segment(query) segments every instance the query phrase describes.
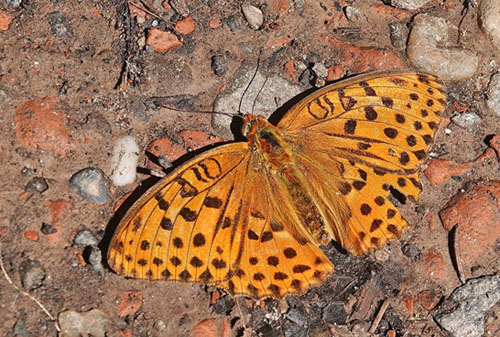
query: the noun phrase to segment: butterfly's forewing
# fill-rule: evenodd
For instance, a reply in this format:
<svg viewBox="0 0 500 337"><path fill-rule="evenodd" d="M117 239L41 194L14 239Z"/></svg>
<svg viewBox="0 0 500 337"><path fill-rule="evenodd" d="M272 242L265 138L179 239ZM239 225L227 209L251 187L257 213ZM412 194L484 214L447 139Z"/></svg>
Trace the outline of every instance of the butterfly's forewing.
<svg viewBox="0 0 500 337"><path fill-rule="evenodd" d="M340 164L338 179L343 181L339 190L351 211L349 220L345 223L336 224L332 231L335 239L350 251L358 255L373 248L379 248L389 239L397 237L407 224L397 209L386 199L394 188L417 201L421 186L417 170L420 163L425 159L444 108L446 99L443 85L435 76L406 72L388 72L359 76L324 88L307 97L291 110L278 124L288 141L293 144L306 174L311 170L309 163L314 161L326 167L332 166L332 161Z"/></svg>
<svg viewBox="0 0 500 337"><path fill-rule="evenodd" d="M317 246L308 241L300 244L287 229L285 220L281 219L275 207L281 207L271 196L270 182L262 171L259 163L249 150L247 143L236 143L219 147L204 153L180 167L158 183L135 203L120 223L111 242L108 254L108 262L115 271L133 278L159 280L176 280L217 285L236 295L246 295L257 298L269 296L281 297L287 294L304 292L309 286L318 284L333 270L333 266Z"/></svg>

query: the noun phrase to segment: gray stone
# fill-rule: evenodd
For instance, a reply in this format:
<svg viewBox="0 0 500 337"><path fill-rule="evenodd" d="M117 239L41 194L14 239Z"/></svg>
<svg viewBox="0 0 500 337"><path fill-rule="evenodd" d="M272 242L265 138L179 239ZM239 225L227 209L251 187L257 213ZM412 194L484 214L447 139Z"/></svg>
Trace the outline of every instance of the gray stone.
<svg viewBox="0 0 500 337"><path fill-rule="evenodd" d="M167 326L165 322L161 320L157 320L153 325L153 328L157 330L158 331L162 331L166 330Z"/></svg>
<svg viewBox="0 0 500 337"><path fill-rule="evenodd" d="M76 234L73 240L73 244L79 246L90 246L97 245L98 241L92 232L86 229L84 229Z"/></svg>
<svg viewBox="0 0 500 337"><path fill-rule="evenodd" d="M488 88L486 104L489 109L498 117L500 117L500 73L495 73L491 78Z"/></svg>
<svg viewBox="0 0 500 337"><path fill-rule="evenodd" d="M39 288L42 284L46 274L44 269L40 262L35 260L26 260L21 263L19 271L23 288L28 289L26 290L31 290Z"/></svg>
<svg viewBox="0 0 500 337"><path fill-rule="evenodd" d="M390 4L391 6L403 9L410 10L414 10L418 9L422 7L428 3L435 0L390 0Z"/></svg>
<svg viewBox="0 0 500 337"><path fill-rule="evenodd" d="M480 117L476 114L472 112L468 112L460 114L459 114L452 117L451 120L457 125L468 130L468 131L473 132L479 129L481 125L482 121Z"/></svg>
<svg viewBox="0 0 500 337"><path fill-rule="evenodd" d="M483 335L484 331L485 316L486 312L500 300L500 275L492 275L469 280L462 286L456 288L449 298L443 304L440 311L434 317L437 323L455 337L479 337Z"/></svg>
<svg viewBox="0 0 500 337"><path fill-rule="evenodd" d="M267 117L280 106L301 92L302 92L302 87L291 83L278 75L272 75L266 79L264 74L259 71L254 78L244 96L243 93L248 85L254 73L254 68L248 63L244 63L235 73L224 90L218 96L214 104L214 111L235 115L238 113L238 108L241 100L241 113L252 113L252 107L256 104L253 113L263 115ZM233 138L233 134L231 130L231 122L233 117L222 114L214 113L212 116L212 126L217 134L222 137L229 139Z"/></svg>
<svg viewBox="0 0 500 337"><path fill-rule="evenodd" d="M360 8L355 7L351 6L346 6L344 10L346 16L348 20L353 21L359 19L360 15Z"/></svg>
<svg viewBox="0 0 500 337"><path fill-rule="evenodd" d="M97 168L89 167L76 172L71 178L69 182L70 187L75 190L78 194L82 198L102 205L111 200L108 190L106 177L101 169Z"/></svg>
<svg viewBox="0 0 500 337"><path fill-rule="evenodd" d="M104 267L102 264L102 253L100 249L96 246L91 246L89 247L90 251L88 257L88 261L91 266L92 270L93 270L102 278L104 278Z"/></svg>
<svg viewBox="0 0 500 337"><path fill-rule="evenodd" d="M48 185L46 181L43 177L33 177L24 187L25 192L42 193L48 189Z"/></svg>
<svg viewBox="0 0 500 337"><path fill-rule="evenodd" d="M451 24L444 19L431 16L424 14L419 14L414 18L412 27L409 35L406 53L409 60L412 65L419 70L434 74L444 80L462 80L472 77L477 71L479 64L479 58L474 52L461 48L454 47L458 33L457 27Z"/></svg>
<svg viewBox="0 0 500 337"><path fill-rule="evenodd" d="M482 0L479 5L479 14L478 18L481 29L485 32L494 47L500 52L500 26L499 22L500 14L500 0Z"/></svg>
<svg viewBox="0 0 500 337"><path fill-rule="evenodd" d="M308 321L306 314L302 308L291 308L287 314L286 315L287 318L294 323L295 323L300 326L304 326L307 325Z"/></svg>
<svg viewBox="0 0 500 337"><path fill-rule="evenodd" d="M221 76L226 72L227 61L225 55L223 54L218 54L211 57L211 67L215 75L220 77Z"/></svg>
<svg viewBox="0 0 500 337"><path fill-rule="evenodd" d="M48 14L48 18L52 33L55 37L62 38L67 38L69 35L69 30L65 16L60 12L59 11L55 11Z"/></svg>
<svg viewBox="0 0 500 337"><path fill-rule="evenodd" d="M242 4L241 8L243 14L249 25L253 30L257 30L262 26L264 19L264 17L262 11L258 8L254 6L247 4Z"/></svg>
<svg viewBox="0 0 500 337"><path fill-rule="evenodd" d="M322 78L326 78L328 75L328 70L323 63L316 63L312 68L312 70L315 74L318 77Z"/></svg>
<svg viewBox="0 0 500 337"><path fill-rule="evenodd" d="M331 304L325 309L324 315L324 319L327 323L339 325L345 325L345 321L347 316L343 303L339 302L335 302Z"/></svg>
<svg viewBox="0 0 500 337"><path fill-rule="evenodd" d="M111 322L103 311L98 309L93 309L89 311L81 313L71 310L60 313L58 319L61 330L61 335L67 337L79 337L83 335L90 335L96 337L106 337L106 330L109 326Z"/></svg>
<svg viewBox="0 0 500 337"><path fill-rule="evenodd" d="M392 46L398 49L403 49L406 45L406 39L408 35L408 29L406 25L401 23L396 22L394 23L390 23L389 25L390 33L390 37Z"/></svg>
<svg viewBox="0 0 500 337"><path fill-rule="evenodd" d="M57 232L57 228L50 224L46 223L42 223L41 230L42 233L46 235L53 234Z"/></svg>

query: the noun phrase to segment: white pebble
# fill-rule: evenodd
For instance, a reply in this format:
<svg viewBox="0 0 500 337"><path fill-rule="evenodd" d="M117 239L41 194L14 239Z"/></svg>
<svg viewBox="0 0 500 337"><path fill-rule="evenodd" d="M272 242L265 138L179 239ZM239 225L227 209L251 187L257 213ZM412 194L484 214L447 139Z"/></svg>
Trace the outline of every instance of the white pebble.
<svg viewBox="0 0 500 337"><path fill-rule="evenodd" d="M262 26L264 19L264 17L262 11L258 8L254 6L248 4L244 4L241 6L243 14L249 25L252 29L257 30Z"/></svg>
<svg viewBox="0 0 500 337"><path fill-rule="evenodd" d="M137 164L139 156L139 148L133 137L129 136L118 138L113 149L113 154L111 160L111 168L112 172L111 179L115 186L121 186L132 183L135 180Z"/></svg>

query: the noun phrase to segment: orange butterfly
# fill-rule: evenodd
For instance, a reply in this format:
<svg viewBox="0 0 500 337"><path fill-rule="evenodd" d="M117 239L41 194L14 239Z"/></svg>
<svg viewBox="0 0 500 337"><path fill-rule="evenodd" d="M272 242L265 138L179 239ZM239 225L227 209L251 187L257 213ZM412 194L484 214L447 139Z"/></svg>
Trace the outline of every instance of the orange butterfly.
<svg viewBox="0 0 500 337"><path fill-rule="evenodd" d="M319 246L333 239L353 254L360 255L372 249L381 248L387 240L399 237L407 223L387 197L395 189L416 202L422 188L418 173L418 165L426 158L445 105L445 93L442 81L431 75L409 72L384 72L367 74L327 86L308 96L292 108L275 127L261 116L245 115L242 131L249 141L224 145L208 151L185 163L160 181L137 201L121 221L113 237L108 254L108 262L116 272L140 279L190 281L216 285L235 295L243 295L258 298L270 296L281 297L293 293L303 293L308 287L318 285L333 271L333 266Z"/></svg>

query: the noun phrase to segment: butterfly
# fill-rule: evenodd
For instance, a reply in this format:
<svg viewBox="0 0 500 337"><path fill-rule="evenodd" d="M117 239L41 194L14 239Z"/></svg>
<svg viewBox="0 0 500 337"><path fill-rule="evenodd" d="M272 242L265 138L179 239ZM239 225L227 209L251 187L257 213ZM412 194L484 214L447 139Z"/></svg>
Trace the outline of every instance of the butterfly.
<svg viewBox="0 0 500 337"><path fill-rule="evenodd" d="M116 272L138 279L186 281L214 285L232 294L260 298L304 293L309 287L320 285L335 269L320 247L334 240L349 252L359 256L371 250L381 248L388 240L398 238L408 224L388 197L395 192L416 202L422 187L419 177L419 166L426 158L446 104L445 88L439 79L429 74L400 71L385 71L365 74L326 86L308 96L291 108L275 126L261 116L248 114L243 117L242 132L248 141L226 144L205 152L175 169L138 199L119 223L108 249L108 263Z"/></svg>

